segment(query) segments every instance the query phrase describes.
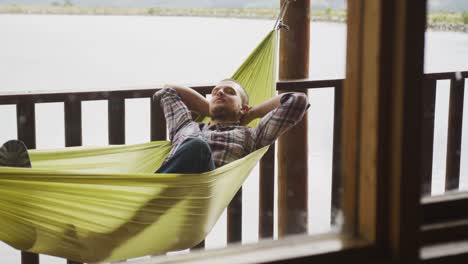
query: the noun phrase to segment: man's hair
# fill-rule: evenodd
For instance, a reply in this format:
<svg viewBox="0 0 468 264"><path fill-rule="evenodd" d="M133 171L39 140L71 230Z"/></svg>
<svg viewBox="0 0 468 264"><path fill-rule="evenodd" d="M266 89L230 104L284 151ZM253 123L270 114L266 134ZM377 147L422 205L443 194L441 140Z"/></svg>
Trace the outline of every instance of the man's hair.
<svg viewBox="0 0 468 264"><path fill-rule="evenodd" d="M241 89L240 94L241 99L243 104L248 105L249 103L249 98L247 93L242 85L237 81L233 79L228 78L226 79L221 80L221 82L226 81L230 81L235 83L238 84Z"/></svg>

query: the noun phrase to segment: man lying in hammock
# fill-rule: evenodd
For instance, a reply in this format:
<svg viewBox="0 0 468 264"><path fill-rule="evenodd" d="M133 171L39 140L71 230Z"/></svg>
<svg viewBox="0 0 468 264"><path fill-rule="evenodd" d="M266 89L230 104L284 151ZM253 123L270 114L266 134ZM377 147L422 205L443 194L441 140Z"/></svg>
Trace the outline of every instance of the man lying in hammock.
<svg viewBox="0 0 468 264"><path fill-rule="evenodd" d="M225 79L218 83L212 91L212 97L209 101L191 88L177 85L167 85L153 96L155 103L159 102L164 112L171 142L173 147L168 157L156 173L199 173L209 171L243 157L260 148L273 143L278 137L301 120L309 105L306 94L300 93L287 93L281 94L257 106L250 108L248 104L248 95L239 83L231 79ZM208 124L195 122L192 118L191 111L203 116L208 116L212 119ZM257 118L261 118L258 126L251 128L244 125Z"/></svg>
<svg viewBox="0 0 468 264"><path fill-rule="evenodd" d="M167 159L157 172L162 173L200 173L212 170L242 157L257 149L272 143L283 133L301 120L308 107L307 96L301 93L287 93L279 95L253 108L248 107L248 98L241 85L232 80L223 80L212 90L212 97L209 101L190 88L174 85L168 86L154 95L155 103L160 103L164 111L169 132L173 147ZM88 248L99 248L99 250L85 251L92 255L81 257L88 259L99 261L110 256L114 250L122 245L126 241L133 238L148 226L144 225L136 229L133 223L153 223L166 213L159 205L161 197L172 197L163 201L167 209L184 200L179 193L173 193L174 189L169 188L163 190L158 196L138 208L130 219L105 235L91 230L86 231L86 237L80 238L80 244ZM6 143L0 148L0 165L16 167L31 167L26 147L21 141L14 140ZM193 120L190 110L205 116L210 116L211 120L209 124L198 123ZM69 224L64 232L69 238L74 238L77 230L73 224ZM253 128L244 125L257 118L261 118L259 125Z"/></svg>
<svg viewBox="0 0 468 264"><path fill-rule="evenodd" d="M300 93L287 93L281 94L257 106L250 108L248 104L248 95L239 83L230 79L225 79L217 84L212 91L212 97L209 101L191 88L177 85L167 85L153 96L155 103L159 103L164 111L170 139L174 146L165 162L156 172L161 173L199 173L209 171L243 157L260 148L273 143L278 137L301 120L308 107L307 95ZM26 148L22 142L13 140L4 144L0 149L0 166L25 167L31 166ZM211 121L207 124L195 122L192 118L191 111L203 116L211 116ZM261 118L258 126L251 128L244 125L257 118Z"/></svg>

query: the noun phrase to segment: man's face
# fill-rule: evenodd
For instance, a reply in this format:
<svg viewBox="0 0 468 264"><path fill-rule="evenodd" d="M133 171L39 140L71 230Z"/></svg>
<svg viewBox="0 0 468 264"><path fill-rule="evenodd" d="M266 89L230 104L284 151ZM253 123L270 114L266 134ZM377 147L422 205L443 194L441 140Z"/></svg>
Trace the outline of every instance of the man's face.
<svg viewBox="0 0 468 264"><path fill-rule="evenodd" d="M232 121L233 120L239 120L246 106L243 106L241 96L242 89L239 84L235 82L226 80L227 81L222 81L215 86L212 91L212 97L209 103L210 108L210 112L213 118Z"/></svg>

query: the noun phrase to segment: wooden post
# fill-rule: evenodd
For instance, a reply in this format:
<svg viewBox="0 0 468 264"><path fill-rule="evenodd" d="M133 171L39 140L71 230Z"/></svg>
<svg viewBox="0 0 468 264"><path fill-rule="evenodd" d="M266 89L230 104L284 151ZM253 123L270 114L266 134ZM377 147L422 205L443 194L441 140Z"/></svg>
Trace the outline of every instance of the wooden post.
<svg viewBox="0 0 468 264"><path fill-rule="evenodd" d="M393 258L405 263L413 263L419 261L419 232L421 213L421 208L420 198L421 194L422 152L422 147L419 140L422 135L423 106L422 101L424 57L427 1L423 0L407 1L403 0L394 1L395 12L390 20L394 26L394 38L392 71L391 104L390 112L391 116L392 135L389 139L392 145L388 148L390 160L386 162L391 166L387 177L391 191L389 198L390 203L388 207L389 219L389 250Z"/></svg>
<svg viewBox="0 0 468 264"><path fill-rule="evenodd" d="M307 150L308 146L307 135L307 113L301 122L279 138L278 145L278 195L279 201L278 212L279 236L284 236L290 234L307 233L307 199L308 157ZM280 43L279 68L279 80L286 80L303 79L308 78L309 66L310 11L310 0L299 0L291 2L284 18L284 23L290 27L290 30L281 30Z"/></svg>
<svg viewBox="0 0 468 264"><path fill-rule="evenodd" d="M396 263L417 263L419 259L419 244L421 209L420 198L421 176L424 163L421 142L423 123L423 85L424 39L426 16L426 0L407 1L403 0L386 1L382 0L356 0L348 2L348 36L347 72L343 97L343 131L347 132L342 134L343 174L345 178L345 213L348 229L370 242Z"/></svg>
<svg viewBox="0 0 468 264"><path fill-rule="evenodd" d="M346 77L342 97L343 102L342 117L342 131L347 131L341 134L342 143L340 176L344 182L344 198L343 203L345 218L345 231L358 234L370 241L376 241L376 208L377 156L378 132L376 123L379 107L378 103L379 93L379 70L381 66L376 58L387 59L378 53L383 42L380 39L380 24L381 16L379 9L382 1L361 0L348 2L348 17L347 54Z"/></svg>

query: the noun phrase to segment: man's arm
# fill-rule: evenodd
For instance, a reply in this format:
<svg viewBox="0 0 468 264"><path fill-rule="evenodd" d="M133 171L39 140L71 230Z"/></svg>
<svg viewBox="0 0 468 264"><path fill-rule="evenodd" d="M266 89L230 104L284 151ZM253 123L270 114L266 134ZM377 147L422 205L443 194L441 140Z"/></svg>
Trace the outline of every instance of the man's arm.
<svg viewBox="0 0 468 264"><path fill-rule="evenodd" d="M263 103L256 107L252 108L253 112L249 114L254 117L259 117L263 116L258 126L253 129L256 145L256 149L273 143L278 137L300 121L301 121L305 113L309 106L307 96L303 93L283 93Z"/></svg>
<svg viewBox="0 0 468 264"><path fill-rule="evenodd" d="M241 119L241 123L242 125L246 125L252 121L258 118L262 118L263 117L270 112L281 105L281 101L280 101L283 94L280 94L260 104L249 109L249 111L244 114Z"/></svg>
<svg viewBox="0 0 468 264"><path fill-rule="evenodd" d="M187 124L193 121L192 116L188 107L186 103L184 102L180 93L184 94L184 92L177 92L174 88L170 86L166 86L165 88L160 90L154 94L153 99L155 104L159 104L163 110L166 121L167 126L169 133L169 139L172 141L177 133ZM189 100L186 95L186 100Z"/></svg>
<svg viewBox="0 0 468 264"><path fill-rule="evenodd" d="M209 116L209 103L207 99L191 88L184 86L180 85L166 84L163 88L171 88L175 90L189 110L197 113L202 116Z"/></svg>

